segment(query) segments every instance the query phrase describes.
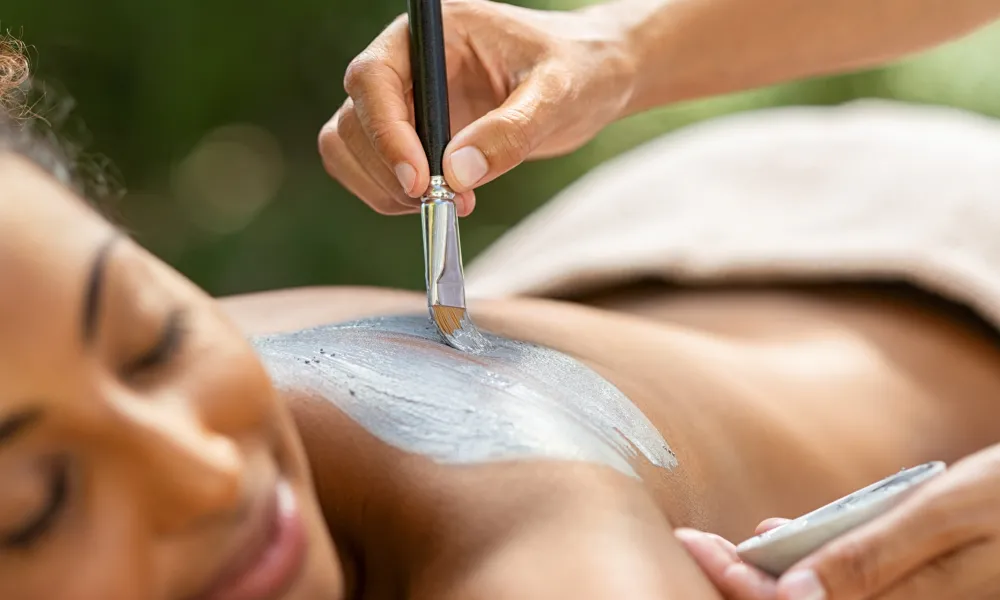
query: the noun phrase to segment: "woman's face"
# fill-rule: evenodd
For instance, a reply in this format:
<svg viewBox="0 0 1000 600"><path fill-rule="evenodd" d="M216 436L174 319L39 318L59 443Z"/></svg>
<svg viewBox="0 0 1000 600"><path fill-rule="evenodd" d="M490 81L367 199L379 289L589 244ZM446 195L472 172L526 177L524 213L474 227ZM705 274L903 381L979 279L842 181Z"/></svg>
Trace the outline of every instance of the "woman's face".
<svg viewBox="0 0 1000 600"><path fill-rule="evenodd" d="M0 598L58 600L325 600L343 597L343 579L312 489L305 459L291 421L249 345L203 292L112 228L81 201L24 158L0 152Z"/></svg>

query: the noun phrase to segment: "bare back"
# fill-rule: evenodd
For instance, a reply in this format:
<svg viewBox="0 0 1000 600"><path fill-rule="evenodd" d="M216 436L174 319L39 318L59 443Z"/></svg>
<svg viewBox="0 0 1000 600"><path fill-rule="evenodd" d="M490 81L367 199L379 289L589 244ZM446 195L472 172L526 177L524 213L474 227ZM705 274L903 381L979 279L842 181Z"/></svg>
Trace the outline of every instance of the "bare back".
<svg viewBox="0 0 1000 600"><path fill-rule="evenodd" d="M580 360L612 382L654 423L677 455L679 467L671 471L651 467L642 473L645 484L673 526L697 526L736 540L748 536L759 520L774 515L797 515L903 467L934 459L951 461L1000 439L1000 427L993 426L1000 408L991 398L1000 385L997 350L986 340L955 321L913 303L865 292L778 290L671 291L632 288L585 299L586 303L531 299L487 300L472 306L473 318L492 333L553 348ZM374 315L424 312L424 298L420 294L363 288L317 288L230 298L222 304L249 333L283 331Z"/></svg>

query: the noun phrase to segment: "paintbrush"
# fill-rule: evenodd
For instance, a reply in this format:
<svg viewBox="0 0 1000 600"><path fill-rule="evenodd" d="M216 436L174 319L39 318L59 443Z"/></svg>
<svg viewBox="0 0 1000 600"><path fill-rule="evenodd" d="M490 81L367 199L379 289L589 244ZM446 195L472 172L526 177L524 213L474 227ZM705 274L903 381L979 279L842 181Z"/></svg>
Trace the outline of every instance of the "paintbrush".
<svg viewBox="0 0 1000 600"><path fill-rule="evenodd" d="M430 185L421 200L426 283L430 316L446 342L455 349L471 352L482 351L489 343L472 321L466 308L465 287L458 221L454 200L455 195L445 181L442 164L444 151L450 139L450 125L445 48L440 0L408 0L415 125L428 160L430 171Z"/></svg>

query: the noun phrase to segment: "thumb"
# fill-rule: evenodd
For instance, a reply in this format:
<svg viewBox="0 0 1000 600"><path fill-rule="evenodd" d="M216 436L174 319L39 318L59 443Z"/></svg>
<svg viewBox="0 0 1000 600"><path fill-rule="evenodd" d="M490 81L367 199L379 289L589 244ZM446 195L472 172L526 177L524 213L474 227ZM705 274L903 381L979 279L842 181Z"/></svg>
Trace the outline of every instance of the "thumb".
<svg viewBox="0 0 1000 600"><path fill-rule="evenodd" d="M947 496L930 493L916 495L880 517L832 541L785 573L778 582L780 600L796 600L803 598L822 600L864 600L878 596L907 576L907 574L974 539L974 532L955 526L954 519L939 517L961 511L948 504ZM922 492L932 492L933 488L929 487Z"/></svg>
<svg viewBox="0 0 1000 600"><path fill-rule="evenodd" d="M517 88L501 106L489 112L460 131L450 142L445 153L443 164L446 179L455 191L464 192L486 183L505 173L526 160L546 132L550 130L554 103L542 82L542 76L532 75Z"/></svg>

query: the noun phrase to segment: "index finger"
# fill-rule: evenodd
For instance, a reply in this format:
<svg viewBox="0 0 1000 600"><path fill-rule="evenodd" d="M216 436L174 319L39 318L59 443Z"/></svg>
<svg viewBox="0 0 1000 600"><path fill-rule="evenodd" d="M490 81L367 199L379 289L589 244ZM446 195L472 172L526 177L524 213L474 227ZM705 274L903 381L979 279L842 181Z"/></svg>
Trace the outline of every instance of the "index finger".
<svg viewBox="0 0 1000 600"><path fill-rule="evenodd" d="M350 64L345 74L344 86L354 103L355 110L364 131L378 155L397 176L405 192L412 197L418 196L429 186L429 169L424 151L411 120L409 93L412 88L412 79L410 67L408 19L403 15L396 19L360 54Z"/></svg>

